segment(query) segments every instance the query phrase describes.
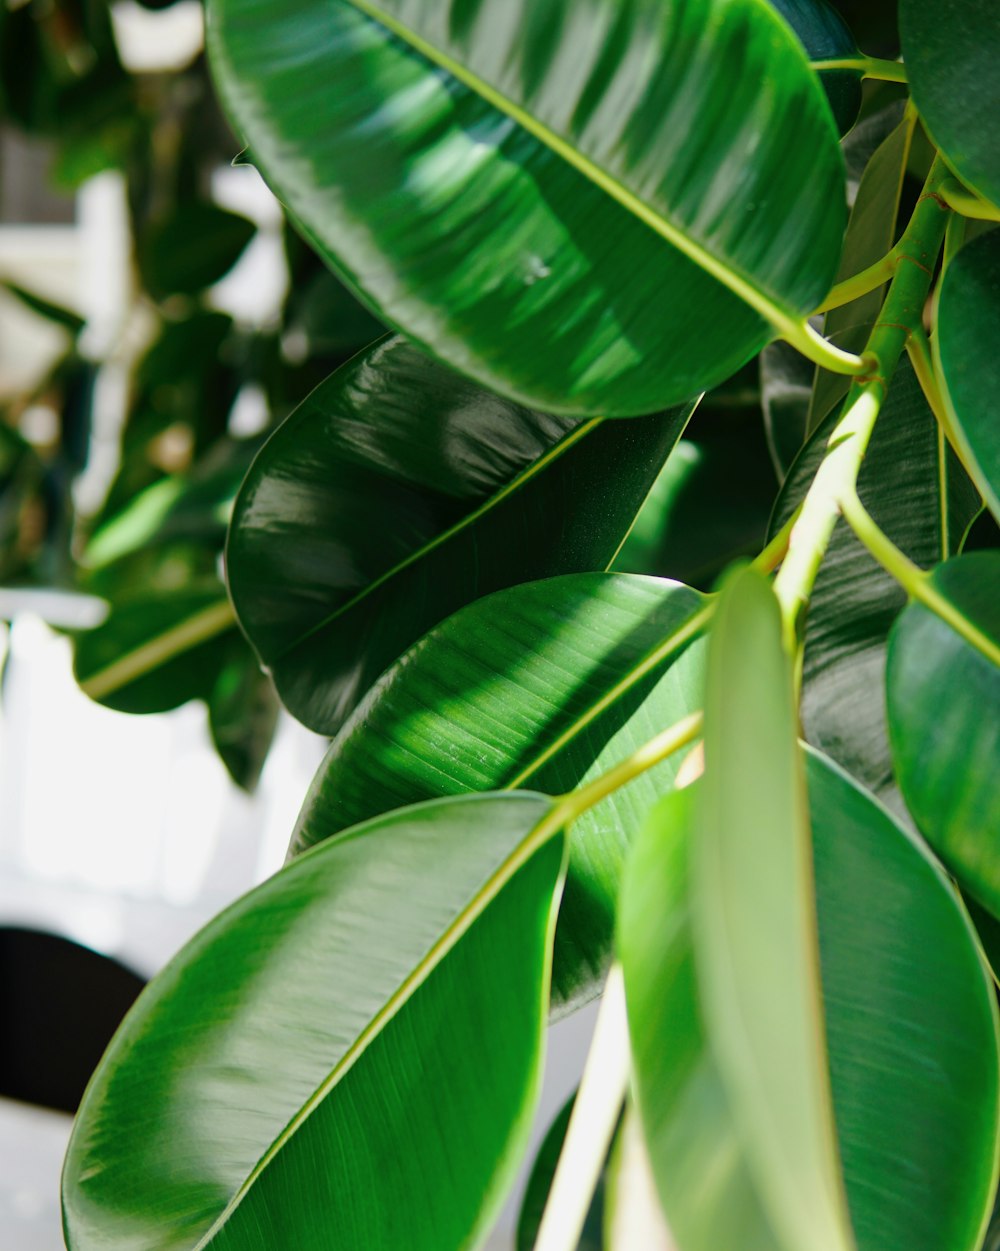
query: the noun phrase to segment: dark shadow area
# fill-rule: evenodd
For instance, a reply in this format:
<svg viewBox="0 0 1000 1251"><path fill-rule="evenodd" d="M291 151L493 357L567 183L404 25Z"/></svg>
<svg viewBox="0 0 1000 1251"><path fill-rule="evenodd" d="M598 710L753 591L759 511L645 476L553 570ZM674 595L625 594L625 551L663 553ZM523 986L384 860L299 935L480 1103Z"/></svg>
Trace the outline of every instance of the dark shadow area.
<svg viewBox="0 0 1000 1251"><path fill-rule="evenodd" d="M0 1095L74 1114L90 1077L121 1020L145 984L140 977L117 962L54 934L17 928L0 928Z"/></svg>

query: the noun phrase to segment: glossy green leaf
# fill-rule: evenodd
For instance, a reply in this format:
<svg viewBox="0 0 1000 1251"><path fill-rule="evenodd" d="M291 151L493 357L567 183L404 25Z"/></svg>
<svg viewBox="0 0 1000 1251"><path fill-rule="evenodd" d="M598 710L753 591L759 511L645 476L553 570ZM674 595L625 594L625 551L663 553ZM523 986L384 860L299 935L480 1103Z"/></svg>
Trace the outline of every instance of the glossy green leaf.
<svg viewBox="0 0 1000 1251"><path fill-rule="evenodd" d="M905 604L905 595L841 522L836 530L815 585L807 622L801 719L807 740L827 753L898 812L902 811L893 781L885 713L884 678L886 640L893 621ZM979 496L944 441L908 363L904 360L897 370L862 467L859 483L860 497L880 527L916 564L926 567L959 550L964 533L980 507ZM837 414L832 414L816 431L792 467L776 503L770 531L776 532L802 500L824 453Z"/></svg>
<svg viewBox="0 0 1000 1251"><path fill-rule="evenodd" d="M860 56L857 44L841 14L826 0L768 0L794 30L811 61L830 60ZM860 73L856 71L821 71L820 77L841 136L850 130L857 117L862 98Z"/></svg>
<svg viewBox="0 0 1000 1251"><path fill-rule="evenodd" d="M921 603L910 603L895 625L890 640L887 679L889 723L895 769L904 798L921 831L965 888L997 917L1000 910L1000 668ZM971 553L937 566L931 575L932 584L958 613L970 620L990 640L1000 656L1000 552Z"/></svg>
<svg viewBox="0 0 1000 1251"><path fill-rule="evenodd" d="M970 470L994 517L1000 522L1000 424L997 420L997 400L1000 388L1000 231L994 230L964 246L948 265L939 292L934 349L954 428Z"/></svg>
<svg viewBox="0 0 1000 1251"><path fill-rule="evenodd" d="M896 242L899 206L916 119L903 115L902 106L896 103L863 122L844 144L849 169L856 162L861 170L836 279L843 282L883 258ZM845 351L863 352L886 295L884 286L826 313L822 332ZM851 379L825 370L817 370L808 419L808 432L815 430L846 394ZM932 265L934 257L924 262Z"/></svg>
<svg viewBox="0 0 1000 1251"><path fill-rule="evenodd" d="M821 756L808 754L807 765L827 1039L839 1149L852 1223L860 1251L906 1246L914 1251L976 1251L992 1204L998 1127L997 1033L992 988L979 960L970 926L950 884L919 841L897 824L882 807ZM683 790L664 799L635 843L623 886L619 930L636 1070L637 1100L660 1194L680 1246L689 1251L739 1245L767 1251L779 1245L763 1214L708 1037L693 948L687 875L695 796Z"/></svg>
<svg viewBox="0 0 1000 1251"><path fill-rule="evenodd" d="M682 401L729 376L773 335L766 319L797 322L820 301L832 279L843 232L842 167L829 108L792 32L763 0L663 0L591 0L570 6L560 0L214 0L208 5L210 48L217 86L239 130L244 131L265 176L322 253L381 316L441 358L501 394L547 410L586 415L639 415Z"/></svg>
<svg viewBox="0 0 1000 1251"><path fill-rule="evenodd" d="M238 633L228 635L228 644L207 700L210 732L213 745L235 783L251 794L257 787L277 726L280 705L269 678L260 669L256 658Z"/></svg>
<svg viewBox="0 0 1000 1251"><path fill-rule="evenodd" d="M431 631L385 673L336 737L306 799L293 836L292 850L299 851L379 812L438 795L525 785L553 793L565 793L624 759L661 730L702 707L702 646L670 649L669 641L705 603L700 595L675 583L627 575L581 574L514 587L471 604ZM629 840L656 796L673 783L679 761L674 757L585 813L572 826L569 868L556 937L554 995L563 1003L592 993L606 969L622 863Z"/></svg>
<svg viewBox="0 0 1000 1251"><path fill-rule="evenodd" d="M745 1146L749 1171L770 1224L785 1247L848 1251L853 1242L840 1183L822 1021L808 806L797 726L791 661L783 649L779 605L765 576L749 569L733 575L721 592L709 643L705 705L704 776L696 809L690 892L695 959L708 1034L737 1129Z"/></svg>
<svg viewBox="0 0 1000 1251"><path fill-rule="evenodd" d="M997 119L1000 115L1000 79L995 70L1000 57L1000 29L993 0L949 0L946 11L923 0L900 0L900 33L912 98L932 139L952 167L969 186L1000 206L1000 150L997 143Z"/></svg>
<svg viewBox="0 0 1000 1251"><path fill-rule="evenodd" d="M575 1094L566 1103L550 1126L537 1153L529 1175L518 1219L516 1235L516 1251L531 1251L534 1247L575 1102ZM603 1175L592 1197L581 1236L575 1251L602 1251L602 1227L604 1204L604 1180Z"/></svg>
<svg viewBox="0 0 1000 1251"><path fill-rule="evenodd" d="M380 672L423 633L466 603L484 594L534 577L607 568L687 420L692 406L628 423L583 422L535 413L487 394L398 338L379 343L333 374L270 439L252 467L237 501L228 544L227 567L231 595L243 628L273 675L280 696L293 714L320 733L334 733Z"/></svg>
<svg viewBox="0 0 1000 1251"><path fill-rule="evenodd" d="M207 698L213 687L231 639L238 634L222 585L216 580L209 579L174 590L146 592L141 588L125 595L113 605L107 620L96 628L76 636L73 671L80 686L96 701L123 712L140 713L163 712L196 698Z"/></svg>
<svg viewBox="0 0 1000 1251"><path fill-rule="evenodd" d="M512 1178L528 1134L540 1077L553 906L561 875L563 838L528 841L554 811L544 796L523 794L442 800L391 814L303 856L209 923L151 984L120 1029L87 1091L70 1144L62 1183L69 1251L155 1246L162 1251L245 1251L260 1247L355 1251L453 1251L478 1246Z"/></svg>

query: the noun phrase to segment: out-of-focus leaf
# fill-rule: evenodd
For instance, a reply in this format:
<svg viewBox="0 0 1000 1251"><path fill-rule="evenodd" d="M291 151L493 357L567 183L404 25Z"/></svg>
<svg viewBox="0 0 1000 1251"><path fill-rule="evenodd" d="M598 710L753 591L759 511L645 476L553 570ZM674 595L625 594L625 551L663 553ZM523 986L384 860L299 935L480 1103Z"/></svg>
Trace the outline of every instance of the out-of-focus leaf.
<svg viewBox="0 0 1000 1251"><path fill-rule="evenodd" d="M579 415L636 415L681 402L726 378L774 335L764 318L798 320L820 301L831 281L843 232L842 166L831 114L798 40L764 0L600 1L579 10L561 0L341 0L211 1L208 37L216 81L238 129L250 132L263 174L318 248L388 323L492 390L539 408Z"/></svg>
<svg viewBox="0 0 1000 1251"><path fill-rule="evenodd" d="M295 1247L297 1251L327 1251L333 1229L341 1251L454 1251L479 1245L516 1171L530 1128L541 1072L552 924L565 843L559 834L542 841L554 807L545 796L520 794L449 798L390 814L302 856L212 921L153 981L119 1031L88 1089L70 1143L63 1178L65 1228L70 1251L130 1251L139 1243L173 1251Z"/></svg>
<svg viewBox="0 0 1000 1251"><path fill-rule="evenodd" d="M292 851L302 850L380 812L442 794L524 786L563 794L629 756L659 731L702 707L702 648L668 644L705 603L694 591L675 583L626 575L582 574L514 587L469 605L430 632L385 673L337 736L306 798L293 835ZM677 758L662 763L584 814L572 826L567 880L556 937L553 993L562 1004L591 995L606 970L622 862L630 839L652 801L674 782Z"/></svg>
<svg viewBox="0 0 1000 1251"><path fill-rule="evenodd" d="M210 202L193 200L183 202L169 219L149 230L140 241L138 252L139 265L145 285L154 296L161 298L177 293L194 295L221 279L233 267L256 232L256 225L244 217Z"/></svg>
<svg viewBox="0 0 1000 1251"><path fill-rule="evenodd" d="M626 1110L609 1165L604 1208L603 1251L632 1251L640 1247L645 1251L678 1251L667 1227L658 1196L639 1117L630 1105Z"/></svg>
<svg viewBox="0 0 1000 1251"><path fill-rule="evenodd" d="M39 316L58 325L75 337L83 328L86 322L78 314L33 292L17 283L9 280L4 280L0 285L7 292L12 295L26 307Z"/></svg>
<svg viewBox="0 0 1000 1251"><path fill-rule="evenodd" d="M516 1236L516 1251L531 1251L534 1247L575 1102L575 1094L567 1102L550 1126L536 1155L527 1184L519 1215ZM602 1251L602 1232L605 1181L603 1174L591 1200L584 1227L575 1251Z"/></svg>
<svg viewBox="0 0 1000 1251"><path fill-rule="evenodd" d="M256 789L277 727L279 704L270 680L260 669L255 657L242 636L234 633L228 636L227 650L208 700L209 724L213 744L234 782L243 789L251 793Z"/></svg>
<svg viewBox="0 0 1000 1251"><path fill-rule="evenodd" d="M626 423L583 422L535 413L482 391L399 338L381 341L332 375L272 436L250 470L236 503L227 551L228 583L242 626L274 678L280 697L293 714L318 732L334 734L382 670L423 633L470 600L515 583L562 573L606 568L616 553L657 474L688 420L692 406Z"/></svg>
<svg viewBox="0 0 1000 1251"><path fill-rule="evenodd" d="M975 1251L992 1203L998 1124L997 1028L992 988L978 957L971 928L952 888L926 850L863 791L822 757L809 753L807 763L826 1026L838 1143L858 1251L907 1246L925 1251ZM766 1223L706 1028L703 1002L693 949L687 880L694 794L680 790L664 799L637 840L626 872L620 916L620 941L637 1078L637 1101L659 1191L679 1245L689 1251L739 1245L767 1249L782 1246Z"/></svg>
<svg viewBox="0 0 1000 1251"><path fill-rule="evenodd" d="M979 652L921 602L912 602L900 616L890 636L887 679L890 736L897 779L909 809L923 834L963 886L996 916L1000 916L1000 672L997 662ZM972 622L1000 654L1000 551L970 553L934 568L931 583L959 614Z"/></svg>

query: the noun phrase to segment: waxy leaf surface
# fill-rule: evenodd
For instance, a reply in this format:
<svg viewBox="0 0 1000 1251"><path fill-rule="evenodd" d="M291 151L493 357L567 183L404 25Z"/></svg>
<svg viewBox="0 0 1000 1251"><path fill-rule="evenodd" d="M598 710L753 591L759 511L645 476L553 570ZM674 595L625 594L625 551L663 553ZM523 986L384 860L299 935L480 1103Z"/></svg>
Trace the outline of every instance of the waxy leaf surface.
<svg viewBox="0 0 1000 1251"><path fill-rule="evenodd" d="M697 643L685 650L668 642L704 606L704 597L677 583L632 575L580 574L510 588L469 605L426 635L383 675L335 739L304 803L291 846L297 852L383 811L438 795L517 786L563 794L609 769L663 729L702 707L704 649ZM571 828L569 868L556 936L554 989L557 1000L569 1001L593 992L606 967L622 863L630 839L653 800L673 783L679 762L671 758L579 817Z"/></svg>
<svg viewBox="0 0 1000 1251"><path fill-rule="evenodd" d="M825 294L836 266L843 229L843 169L830 110L798 40L764 0L582 0L212 0L208 7L211 57L219 92L266 178L321 252L380 315L434 354L496 391L540 408L580 415L637 415L678 403L726 378L774 335L770 322L798 322Z"/></svg>
<svg viewBox="0 0 1000 1251"><path fill-rule="evenodd" d="M601 570L611 562L690 414L691 406L625 423L586 422L539 414L488 394L398 338L369 348L333 375L283 424L259 454L237 498L226 556L230 590L240 621L290 711L314 730L333 735L385 667L426 631L469 601L512 584L562 573Z"/></svg>
<svg viewBox="0 0 1000 1251"><path fill-rule="evenodd" d="M448 799L393 813L303 856L211 921L148 987L112 1042L84 1099L67 1155L62 1188L70 1251L157 1248L161 1251L248 1251L264 1247L327 1251L333 1238L342 1251L457 1251L479 1245L511 1180L527 1140L540 1074L554 900L561 879L564 845L561 834L524 851L525 840L553 813L552 801L536 794Z"/></svg>

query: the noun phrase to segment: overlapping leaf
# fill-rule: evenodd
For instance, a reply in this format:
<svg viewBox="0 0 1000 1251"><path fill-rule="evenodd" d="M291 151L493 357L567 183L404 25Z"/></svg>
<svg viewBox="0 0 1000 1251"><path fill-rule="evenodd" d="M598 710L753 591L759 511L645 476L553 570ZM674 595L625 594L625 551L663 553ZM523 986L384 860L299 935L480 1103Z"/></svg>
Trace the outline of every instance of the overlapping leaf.
<svg viewBox="0 0 1000 1251"><path fill-rule="evenodd" d="M921 603L911 603L898 619L890 638L887 685L893 760L902 793L920 829L966 889L995 915L1000 916L1000 672L996 659L1000 654L1000 551L971 553L940 565L931 574L934 586L958 614L969 619L995 648L995 658L984 655Z"/></svg>
<svg viewBox="0 0 1000 1251"><path fill-rule="evenodd" d="M152 1244L164 1251L246 1251L263 1246L320 1251L334 1238L342 1251L441 1251L478 1246L510 1181L526 1139L539 1082L553 908L563 862L562 836L543 840L553 803L539 794L449 799L394 813L300 858L210 923L151 984L119 1031L88 1090L70 1144L62 1185L70 1251L108 1251Z"/></svg>
<svg viewBox="0 0 1000 1251"><path fill-rule="evenodd" d="M933 343L955 431L970 470L994 517L1000 522L1000 423L997 419L997 398L1000 394L1000 276L1000 231L994 230L969 243L950 261L942 281L937 304L937 331Z"/></svg>
<svg viewBox="0 0 1000 1251"><path fill-rule="evenodd" d="M805 736L893 806L900 807L893 783L885 716L884 675L886 641L893 620L905 605L905 595L841 522L838 526L816 582L807 624L802 709ZM898 367L858 480L861 498L881 528L917 564L927 567L958 551L967 527L981 507L979 497L945 442L907 361ZM800 503L824 453L836 415L831 415L816 431L792 467L777 502L771 528L774 533Z"/></svg>
<svg viewBox="0 0 1000 1251"><path fill-rule="evenodd" d="M1000 78L995 71L1000 55L1000 29L993 0L950 0L946 11L920 0L900 0L900 34L912 96L934 143L966 184L1000 206L1000 152L996 140L997 119L1000 114Z"/></svg>
<svg viewBox="0 0 1000 1251"><path fill-rule="evenodd" d="M292 840L297 852L383 811L433 796L524 785L556 793L566 792L617 763L661 730L702 707L702 648L697 644L685 651L670 640L685 628L704 603L700 595L676 583L627 575L583 574L515 587L471 604L429 633L385 673L335 739L306 799ZM564 1002L592 992L604 968L611 937L621 866L628 843L649 805L675 778L677 762L670 759L581 816L573 825L568 876L556 938L554 985L556 997Z"/></svg>
<svg viewBox="0 0 1000 1251"><path fill-rule="evenodd" d="M324 255L388 322L491 389L545 409L584 415L635 415L676 403L723 380L774 335L768 323L801 322L832 281L843 229L842 167L829 107L794 35L763 0L704 0L700 3L591 0L570 6L560 0L214 0L209 6L210 49L218 88L238 128L248 133L263 173Z"/></svg>
<svg viewBox="0 0 1000 1251"><path fill-rule="evenodd" d="M583 422L539 414L487 394L399 339L389 339L362 353L323 384L271 438L253 465L237 500L228 547L227 566L231 594L243 628L273 675L283 701L298 718L320 732L333 734L384 668L426 631L472 599L519 582L566 572L602 569L610 563L690 414L691 406L627 423Z"/></svg>
<svg viewBox="0 0 1000 1251"><path fill-rule="evenodd" d="M998 1110L997 1034L992 989L977 954L971 927L950 885L926 851L860 788L818 755L809 754L807 763L826 1026L838 1143L853 1228L860 1251L906 1246L923 1251L970 1251L979 1246L995 1187ZM638 1103L660 1195L680 1245L689 1251L732 1245L776 1248L782 1245L766 1221L753 1181L745 1138L738 1135L707 1027L693 947L687 879L694 795L682 790L664 799L636 844L624 881L620 932L637 1080Z"/></svg>

